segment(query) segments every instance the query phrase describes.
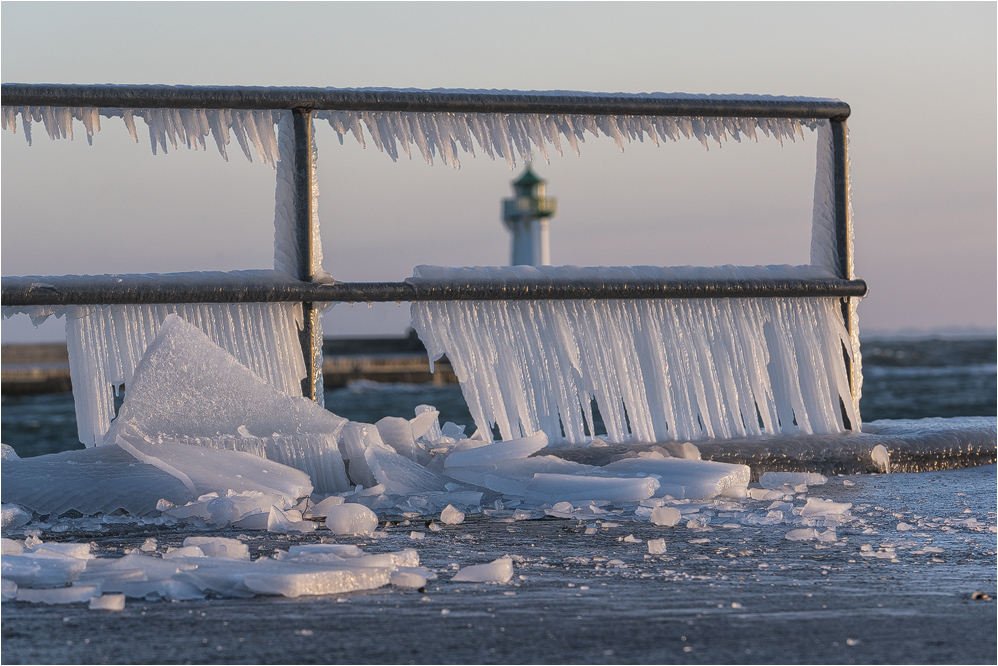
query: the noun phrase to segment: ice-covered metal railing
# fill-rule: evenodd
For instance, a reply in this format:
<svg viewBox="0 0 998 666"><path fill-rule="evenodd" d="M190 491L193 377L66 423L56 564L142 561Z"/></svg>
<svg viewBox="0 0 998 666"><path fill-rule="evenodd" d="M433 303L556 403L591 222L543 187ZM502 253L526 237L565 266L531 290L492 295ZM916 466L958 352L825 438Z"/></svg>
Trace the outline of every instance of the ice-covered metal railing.
<svg viewBox="0 0 998 666"><path fill-rule="evenodd" d="M811 278L763 278L732 280L712 279L659 281L634 279L572 280L481 282L460 282L411 278L401 282L340 282L325 284L295 280L276 272L259 271L259 277L236 279L219 272L205 280L205 274L198 274L199 280L186 279L182 274L33 277L3 277L2 302L3 306L57 306L91 304L115 304L279 302L399 302L474 300L628 299L672 298L829 297L863 297L867 291L866 281Z"/></svg>
<svg viewBox="0 0 998 666"><path fill-rule="evenodd" d="M2 84L3 125L20 113L30 115L32 107L60 107L78 110L85 125L93 125L96 112L136 109L197 109L292 110L294 121L295 158L294 173L297 280L305 284L295 286L284 283L232 285L221 279L217 284L173 288L173 302L202 302L214 293L210 302L229 302L256 293L254 300L278 300L277 295L295 292L295 297L282 296L280 300L301 300L306 311L302 342L308 373L306 395L315 398L320 369L314 325L317 315L310 305L316 301L360 301L549 298L800 296L828 295L842 297L845 326L856 340L853 299L865 293L865 284L853 278L846 121L851 109L846 103L831 99L742 95L630 94L497 91L232 87L198 86ZM615 284L453 284L417 287L413 282L312 284L319 267L314 265L312 218L313 171L311 167L312 119L315 111L345 111L433 113L601 115L647 117L825 119L831 124L826 148L830 153L830 234L818 240L818 254L838 278L816 281L823 284L743 282L739 284L710 283L685 285L619 283ZM58 278L3 278L3 305L41 304L45 299L58 298L58 303L92 303L94 298L124 298L124 302L150 302L146 298L165 298L168 282L138 286L126 296L109 284L107 290L66 283L57 289Z"/></svg>

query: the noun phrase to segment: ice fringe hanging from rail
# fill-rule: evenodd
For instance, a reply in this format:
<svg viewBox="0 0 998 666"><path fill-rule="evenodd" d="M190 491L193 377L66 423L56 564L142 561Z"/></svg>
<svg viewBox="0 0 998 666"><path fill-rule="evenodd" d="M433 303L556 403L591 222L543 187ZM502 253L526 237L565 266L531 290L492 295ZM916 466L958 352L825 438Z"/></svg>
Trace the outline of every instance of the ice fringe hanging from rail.
<svg viewBox="0 0 998 666"><path fill-rule="evenodd" d="M648 140L655 144L693 137L708 148L711 141L719 145L728 140L758 140L760 134L778 140L803 138L803 128L816 129L820 119L671 116L441 112L319 111L313 113L318 120L326 120L341 140L349 133L363 146L369 137L375 146L395 160L402 154L411 158L413 146L429 164L438 155L443 162L459 169L459 152L475 153L475 145L491 158L505 159L512 169L517 159L528 160L535 149L547 161L549 146L562 155L565 143L578 155L587 135L612 137L622 151L625 143ZM147 126L153 153L183 146L205 150L210 140L226 160L228 147L233 136L247 158L252 161L251 145L261 161L273 165L279 160L274 126L279 120L279 111L226 109L171 109L4 106L0 122L1 128L16 132L19 118L27 142L32 142L32 123L42 123L49 138L74 138L74 122L81 122L89 142L101 128L101 118L120 118L134 141L139 142L135 118L141 118ZM741 99L792 101L809 98L757 96L735 96ZM731 96L680 95L687 98L725 98Z"/></svg>
<svg viewBox="0 0 998 666"><path fill-rule="evenodd" d="M609 438L616 442L647 442L722 438L781 433L832 433L844 431L842 408L854 428L860 421L852 400L842 350L851 348L836 298L756 298L752 299L691 299L419 302L412 305L413 322L432 359L446 354L457 374L476 425L486 434L497 424L503 440L544 432L552 442L584 445L595 431L590 401L595 399ZM829 275L815 267L621 268L529 267L448 268L419 266L416 277L470 281L490 279L636 277L667 279L713 276L719 278Z"/></svg>
<svg viewBox="0 0 998 666"><path fill-rule="evenodd" d="M219 303L180 305L123 305L4 308L4 317L23 311L37 320L51 315L66 316L66 331L79 438L87 446L100 445L114 418L114 390L130 382L135 368L168 314L176 314L202 330L213 342L233 355L255 374L273 387L290 395L301 395L301 382L306 373L297 332L303 323L301 305L294 303ZM268 154L285 156L278 168L275 211L275 270L294 277L293 191L290 170L293 141L290 112L281 112L280 141L268 142L272 149ZM313 265L321 266L322 258L317 209L313 208ZM210 278L210 273L191 273L189 279ZM313 201L319 197L313 178ZM313 144L312 167L314 173L316 152Z"/></svg>

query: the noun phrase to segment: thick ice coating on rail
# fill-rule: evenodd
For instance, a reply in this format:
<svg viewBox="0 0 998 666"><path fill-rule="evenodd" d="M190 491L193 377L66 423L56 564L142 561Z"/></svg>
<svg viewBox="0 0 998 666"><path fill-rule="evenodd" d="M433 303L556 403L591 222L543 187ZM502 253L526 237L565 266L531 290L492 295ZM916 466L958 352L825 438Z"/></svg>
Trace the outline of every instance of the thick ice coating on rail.
<svg viewBox="0 0 998 666"><path fill-rule="evenodd" d="M577 154L587 135L612 137L622 151L625 143L648 140L655 144L687 138L697 139L707 148L712 141L719 146L727 140L758 140L760 134L779 140L803 138L803 128L814 129L821 120L812 119L757 117L736 117L587 114L559 114L369 111L343 111L321 110L314 113L318 119L326 120L342 140L349 133L364 146L368 140L394 160L403 154L411 158L414 146L429 164L436 157L456 168L460 166L459 152L475 153L475 145L490 157L504 159L514 168L517 158L529 160L534 149L547 161L549 148L562 155L565 144ZM273 165L279 160L274 126L288 110L99 108L87 107L4 107L0 120L2 127L16 133L19 118L27 142L32 141L32 124L41 122L49 138L73 138L75 122L81 122L89 143L101 128L101 118L120 118L134 141L139 142L135 118L141 118L147 127L153 153L183 146L205 150L210 138L224 158L233 137L248 160L252 161L251 147L261 161ZM751 95L707 95L654 93L635 96L645 100L666 99L767 102L778 101L829 101L810 98ZM522 94L558 97L568 95L577 99L607 97L599 93L553 91L533 92ZM516 95L513 91L452 90L452 93Z"/></svg>
<svg viewBox="0 0 998 666"><path fill-rule="evenodd" d="M433 360L446 353L456 372L477 427L487 434L496 423L504 440L544 432L552 442L579 445L588 442L595 433L591 403L595 399L609 438L616 442L647 442L709 439L780 433L802 434L843 432L842 404L851 427L858 430L859 418L850 394L842 348L852 348L835 298L740 299L692 299L422 302L412 304L413 323ZM532 278L618 277L684 273L695 278L709 269L518 267L443 268L419 266L415 276L450 279L456 282ZM722 266L714 275L735 277L750 270ZM778 267L774 274L793 273L790 267Z"/></svg>

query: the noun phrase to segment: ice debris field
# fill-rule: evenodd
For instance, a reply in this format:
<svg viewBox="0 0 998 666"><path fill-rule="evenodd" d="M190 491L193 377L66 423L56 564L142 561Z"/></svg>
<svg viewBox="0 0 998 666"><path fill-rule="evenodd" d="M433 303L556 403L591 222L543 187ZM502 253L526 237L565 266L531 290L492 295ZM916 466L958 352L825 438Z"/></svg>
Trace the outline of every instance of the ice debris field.
<svg viewBox="0 0 998 666"><path fill-rule="evenodd" d="M764 472L755 484L749 466L701 460L696 444L676 441L626 449L601 466L568 460L544 433L493 442L478 432L466 437L463 426L439 422L437 410L423 404L410 420L388 417L375 424L349 422L304 398L292 397L266 383L181 317L170 315L136 366L123 404L100 446L20 460L9 446L3 446L3 599L42 603L88 603L92 609L119 610L127 599L174 600L223 597L332 595L378 588L421 589L443 573L456 583L513 584L516 580L518 553L434 570L420 564L419 547L436 534L472 519L512 524L541 519L566 519L584 536L631 524L661 530L662 536L645 540L622 534L619 543L640 545L648 558L665 558L678 530L691 535L714 530L762 529L785 540L844 548L846 541L837 532L842 526L876 533L853 503L808 496L809 489L826 484L826 476L811 472ZM123 525L172 528L185 537L179 545L160 548L153 537L119 557L94 553L90 543L52 542L60 533L99 532ZM892 528L901 538L937 530L996 531L993 511L985 519L900 516ZM405 533L406 548L369 553L349 540L385 540L392 520L417 527ZM253 558L244 533L276 533L295 537L288 548ZM865 544L856 557L897 561L897 547ZM885 446L872 450L870 464L887 472L889 461ZM980 435L994 437L994 419L974 422ZM231 530L241 538L198 535L207 531ZM610 448L601 438L590 438L587 449ZM592 558L597 567L617 567L612 558ZM939 547L925 545L910 551L935 556Z"/></svg>

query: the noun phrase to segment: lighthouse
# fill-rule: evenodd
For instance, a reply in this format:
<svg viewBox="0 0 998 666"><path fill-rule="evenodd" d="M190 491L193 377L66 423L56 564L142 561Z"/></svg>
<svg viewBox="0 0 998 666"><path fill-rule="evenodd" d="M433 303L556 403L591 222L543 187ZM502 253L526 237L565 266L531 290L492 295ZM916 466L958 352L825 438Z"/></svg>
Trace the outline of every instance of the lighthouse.
<svg viewBox="0 0 998 666"><path fill-rule="evenodd" d="M537 176L528 163L521 177L512 183L515 194L514 198L503 199L503 221L512 234L511 265L550 265L549 220L556 212L556 199L545 197L545 181Z"/></svg>

